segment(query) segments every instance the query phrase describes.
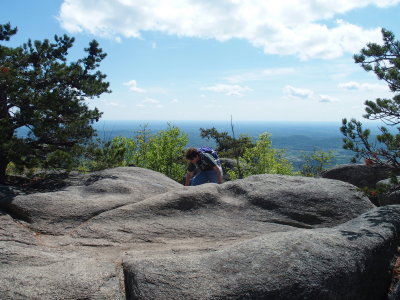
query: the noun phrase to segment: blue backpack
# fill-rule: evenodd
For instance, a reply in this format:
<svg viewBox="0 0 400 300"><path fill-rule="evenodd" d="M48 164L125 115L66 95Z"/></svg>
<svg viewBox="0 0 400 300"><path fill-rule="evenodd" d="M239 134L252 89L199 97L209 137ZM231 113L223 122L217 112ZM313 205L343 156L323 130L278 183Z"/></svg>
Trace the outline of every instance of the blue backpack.
<svg viewBox="0 0 400 300"><path fill-rule="evenodd" d="M221 166L221 162L216 151L213 149L207 146L203 146L199 148L198 147L198 151L202 153L206 153L211 154L214 158L218 166Z"/></svg>

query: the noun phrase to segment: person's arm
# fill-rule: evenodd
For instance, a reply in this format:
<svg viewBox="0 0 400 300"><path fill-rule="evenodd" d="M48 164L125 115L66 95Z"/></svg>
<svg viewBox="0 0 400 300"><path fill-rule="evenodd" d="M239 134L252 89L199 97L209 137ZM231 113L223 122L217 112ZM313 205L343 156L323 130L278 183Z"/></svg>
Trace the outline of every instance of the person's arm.
<svg viewBox="0 0 400 300"><path fill-rule="evenodd" d="M223 178L221 170L219 166L217 165L215 165L213 169L214 169L217 175L218 184L222 184L223 182Z"/></svg>
<svg viewBox="0 0 400 300"><path fill-rule="evenodd" d="M190 181L193 176L194 172L187 172L186 176L185 177L185 186L189 186L190 185Z"/></svg>

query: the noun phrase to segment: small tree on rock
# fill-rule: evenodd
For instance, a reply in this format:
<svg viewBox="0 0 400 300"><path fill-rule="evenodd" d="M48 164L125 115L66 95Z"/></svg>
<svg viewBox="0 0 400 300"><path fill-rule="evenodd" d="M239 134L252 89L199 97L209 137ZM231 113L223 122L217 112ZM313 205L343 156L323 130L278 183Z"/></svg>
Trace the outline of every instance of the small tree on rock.
<svg viewBox="0 0 400 300"><path fill-rule="evenodd" d="M244 176L245 177L257 174L275 174L292 175L292 170L293 168L291 164L284 156L285 152L282 150L272 148L271 134L265 132L260 134L256 142L254 147L246 149L243 155L243 159L245 163L243 170ZM231 175L232 178L236 178Z"/></svg>
<svg viewBox="0 0 400 300"><path fill-rule="evenodd" d="M368 99L365 103L366 107L366 113L363 117L370 120L381 120L386 125L396 129L395 134L385 126L380 127L380 134L376 136L376 141L370 139L370 130L362 128L362 123L354 119L348 120L343 118L341 132L345 135L344 142L344 148L355 152L354 162L361 158L368 159L369 163L385 166L393 170L400 170L400 127L396 126L400 124L400 95L396 94L392 99L383 99L379 98L374 101ZM400 91L400 42L396 40L392 32L382 29L383 45L379 45L375 43L369 43L366 48L362 49L360 54L354 55L355 62L359 64L367 71L374 71L378 78L387 82L389 87L392 92L397 93Z"/></svg>
<svg viewBox="0 0 400 300"><path fill-rule="evenodd" d="M300 173L303 176L312 177L316 177L320 176L323 171L330 165L334 157L334 153L332 150L327 152L320 150L314 149L313 152L306 154L302 154L302 158L303 162L301 166Z"/></svg>
<svg viewBox="0 0 400 300"><path fill-rule="evenodd" d="M67 62L68 51L73 45L75 38L54 36L54 43L48 40L31 42L31 40L16 48L0 45L0 182L4 182L6 178L6 167L11 161L19 168L36 166L47 167L66 167L72 160L74 151L79 149L81 144L90 139L94 134L92 123L99 120L101 114L97 108L93 109L88 108L86 101L108 91L109 83L104 81L107 76L96 70L106 55L94 39L85 50L88 55L73 62ZM16 34L18 28L12 28L10 24L0 25L0 41L8 41L12 35ZM25 135L17 134L21 129L27 131Z"/></svg>

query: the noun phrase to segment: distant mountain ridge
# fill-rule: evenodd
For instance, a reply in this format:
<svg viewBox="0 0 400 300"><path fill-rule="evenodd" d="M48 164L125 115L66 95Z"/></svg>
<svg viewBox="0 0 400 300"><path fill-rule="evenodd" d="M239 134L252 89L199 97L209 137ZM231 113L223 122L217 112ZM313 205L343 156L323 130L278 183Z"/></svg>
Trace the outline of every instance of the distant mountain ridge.
<svg viewBox="0 0 400 300"><path fill-rule="evenodd" d="M340 131L341 122L272 122L250 121L236 121L233 123L235 134L237 137L241 134L245 134L255 139L263 132L267 132L271 134L272 146L278 149L286 149L289 159L293 162L298 162L302 154L309 153L314 150L320 150L327 151L331 150L335 152L335 159L334 164L348 163L352 156L353 152L342 149L343 141L342 143L343 136ZM169 124L178 127L182 132L187 133L189 138L188 147L199 147L204 145L215 147L215 143L211 140L204 139L200 137L200 128L210 128L214 127L220 132L227 132L232 136L232 130L230 121L158 121L135 120L131 121L115 120L102 120L92 126L97 130L98 138L105 140L110 140L116 136L121 136L132 138L136 135L139 130L147 129L154 134L161 130L166 130ZM22 136L26 136L29 131L22 129L17 132ZM377 134L378 130L377 125L371 128L372 134Z"/></svg>
<svg viewBox="0 0 400 300"><path fill-rule="evenodd" d="M301 165L302 155L310 153L314 150L334 151L335 157L332 165L349 163L353 154L349 151L342 149L342 140L343 136L340 131L340 123L328 122L270 122L248 121L238 121L233 123L236 138L242 134L247 135L256 140L261 133L266 132L271 133L272 147L278 149L284 149L289 160L293 163L296 168ZM210 128L214 127L220 132L227 132L232 136L232 130L230 122L220 121L112 121L104 121L96 124L95 127L98 131L99 137L106 140L117 136L134 137L137 131L143 129L146 124L151 133L156 133L160 130L164 130L168 127L168 123L179 128L182 132L187 133L189 138L188 147L199 147L204 145L212 147L216 147L214 141L206 139L200 137L200 128Z"/></svg>

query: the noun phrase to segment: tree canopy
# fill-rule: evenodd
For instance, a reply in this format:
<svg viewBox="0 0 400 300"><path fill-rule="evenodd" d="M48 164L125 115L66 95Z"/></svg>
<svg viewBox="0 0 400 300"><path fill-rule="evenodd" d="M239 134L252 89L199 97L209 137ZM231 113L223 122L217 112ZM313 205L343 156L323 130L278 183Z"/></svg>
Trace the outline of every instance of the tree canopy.
<svg viewBox="0 0 400 300"><path fill-rule="evenodd" d="M363 157L375 164L385 166L395 170L400 170L400 127L396 127L400 122L400 95L396 93L400 92L400 42L396 40L394 34L386 29L382 29L383 44L370 43L358 54L354 55L355 63L360 64L367 72L372 71L377 75L378 79L383 80L387 83L391 91L395 93L392 99L385 99L367 100L365 109L366 113L363 117L370 120L380 120L389 127L381 126L379 135L377 135L376 140L371 140L370 136L371 132L367 129L364 130L361 122L354 119L349 120L343 118L343 125L340 129L345 136L343 148L355 151L354 162Z"/></svg>
<svg viewBox="0 0 400 300"><path fill-rule="evenodd" d="M68 51L73 45L74 39L66 35L60 36L55 35L53 43L46 39L42 41L29 41L18 47L10 47L0 44L0 182L4 182L6 167L11 161L19 168L36 166L49 167L64 167L70 163L76 150L95 133L91 125L101 117L101 113L97 108L89 109L87 101L109 91L109 83L105 81L106 76L98 70L101 61L107 56L94 39L85 50L86 56L75 61L68 61ZM0 25L0 41L9 41L11 37L17 33L17 28L13 28L10 24ZM20 134L22 129L27 134Z"/></svg>

